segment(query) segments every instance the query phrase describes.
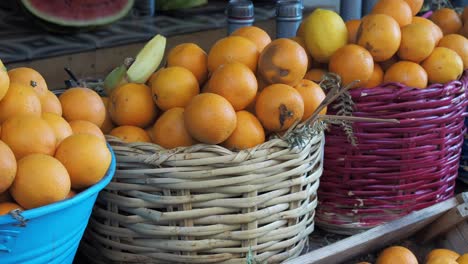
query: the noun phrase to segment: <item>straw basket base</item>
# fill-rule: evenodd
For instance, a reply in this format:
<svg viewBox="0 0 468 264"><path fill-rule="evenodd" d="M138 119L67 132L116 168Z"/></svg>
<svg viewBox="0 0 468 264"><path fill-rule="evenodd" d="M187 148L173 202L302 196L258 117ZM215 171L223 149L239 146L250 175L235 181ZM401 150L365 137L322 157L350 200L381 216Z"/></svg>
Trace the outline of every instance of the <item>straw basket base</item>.
<svg viewBox="0 0 468 264"><path fill-rule="evenodd" d="M323 166L322 161L325 135L321 132L311 138L309 143L303 149L290 147L289 143L282 139L272 139L255 148L236 153L216 145L196 145L191 147L166 150L154 144L137 143L127 144L113 137L107 138L116 153L117 167L114 179L101 193L97 201L80 249L81 254L88 256L90 263L244 263L249 259L253 263L278 263L300 255L314 227L315 209L317 205L317 190Z"/></svg>

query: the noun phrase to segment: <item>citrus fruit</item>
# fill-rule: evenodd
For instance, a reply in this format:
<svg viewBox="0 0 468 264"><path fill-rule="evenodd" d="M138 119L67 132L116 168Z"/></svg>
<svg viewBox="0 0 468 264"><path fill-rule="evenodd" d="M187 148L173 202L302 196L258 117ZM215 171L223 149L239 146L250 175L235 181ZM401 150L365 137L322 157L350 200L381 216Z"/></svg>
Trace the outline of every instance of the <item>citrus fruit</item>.
<svg viewBox="0 0 468 264"><path fill-rule="evenodd" d="M165 111L174 107L185 107L193 97L199 93L200 91L198 82L194 75L190 71L185 68L177 66L172 66L159 70L157 76L152 81L151 85L153 99L159 109Z"/></svg>
<svg viewBox="0 0 468 264"><path fill-rule="evenodd" d="M129 83L118 87L113 91L109 98L108 108L111 119L117 126L128 125L138 126L142 128L146 127L155 121L156 116L157 118L158 111L152 97L151 88L143 84ZM187 69L181 68L188 72L191 74Z"/></svg>
<svg viewBox="0 0 468 264"><path fill-rule="evenodd" d="M71 184L71 188L75 190L81 190L99 182L105 175L111 162L111 154L105 142L101 139L93 135L85 134L75 134L64 139L57 149L55 156L66 168L70 176ZM69 189L65 195L65 197L68 193Z"/></svg>
<svg viewBox="0 0 468 264"><path fill-rule="evenodd" d="M67 170L59 160L51 156L42 154L30 154L18 160L18 168L16 177L14 182L10 189L10 193L18 204L27 209L35 208L57 202L66 198L70 190L70 178Z"/></svg>
<svg viewBox="0 0 468 264"><path fill-rule="evenodd" d="M210 78L208 91L222 96L228 100L237 112L238 111L244 109L255 99L258 87L257 80L254 73L246 66L238 62L231 62L222 65L215 70Z"/></svg>
<svg viewBox="0 0 468 264"><path fill-rule="evenodd" d="M207 57L206 52L202 49L195 43L183 43L174 47L168 52L167 57L167 67L178 66L183 67L189 70L195 76L197 80L199 85L202 85L206 80L208 76Z"/></svg>
<svg viewBox="0 0 468 264"><path fill-rule="evenodd" d="M286 130L296 122L298 122L302 119L304 112L304 102L299 91L288 85L282 84L272 84L272 85L265 87L258 96L256 101L255 110L257 117L267 131L276 132Z"/></svg>
<svg viewBox="0 0 468 264"><path fill-rule="evenodd" d="M91 122L95 124L99 127L102 125L105 119L106 111L104 104L102 100L98 94L94 91L88 88L79 87L75 87L67 90L58 97L60 101L62 106L63 117L68 121L79 120L86 120Z"/></svg>
<svg viewBox="0 0 468 264"><path fill-rule="evenodd" d="M247 111L240 111L236 113L237 120L237 124L235 129L232 133L222 144L225 147L236 151L251 148L265 142L265 133L263 128L259 120L252 114Z"/></svg>
<svg viewBox="0 0 468 264"><path fill-rule="evenodd" d="M227 99L219 95L212 93L203 93L194 97L186 107L184 113L184 123L187 130L193 138L203 143L212 144L218 144L226 140L234 130L237 124L236 114L234 109Z"/></svg>

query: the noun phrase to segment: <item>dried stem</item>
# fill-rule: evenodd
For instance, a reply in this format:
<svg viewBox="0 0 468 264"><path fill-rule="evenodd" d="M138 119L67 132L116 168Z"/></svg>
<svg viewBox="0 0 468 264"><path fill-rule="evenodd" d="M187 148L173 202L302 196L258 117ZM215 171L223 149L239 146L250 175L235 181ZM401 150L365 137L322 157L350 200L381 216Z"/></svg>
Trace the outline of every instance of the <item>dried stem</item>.
<svg viewBox="0 0 468 264"><path fill-rule="evenodd" d="M357 140L353 132L353 128L352 123L357 121L364 122L374 122L395 123L399 123L399 121L395 119L385 119L373 118L353 117L354 103L351 96L348 91L356 85L359 81L355 81L343 87L341 85L341 79L339 75L332 73L327 73L320 82L320 85L326 93L326 97L308 119L301 123L299 120L294 123L294 125L289 128L283 136L278 136L289 143L293 147L304 147L311 139L311 135L316 135L320 133L326 128L327 124L336 124L341 126L348 138L348 141L353 145L357 145ZM319 114L323 109L335 101L335 100L339 101L331 107L338 110L336 115L323 115Z"/></svg>

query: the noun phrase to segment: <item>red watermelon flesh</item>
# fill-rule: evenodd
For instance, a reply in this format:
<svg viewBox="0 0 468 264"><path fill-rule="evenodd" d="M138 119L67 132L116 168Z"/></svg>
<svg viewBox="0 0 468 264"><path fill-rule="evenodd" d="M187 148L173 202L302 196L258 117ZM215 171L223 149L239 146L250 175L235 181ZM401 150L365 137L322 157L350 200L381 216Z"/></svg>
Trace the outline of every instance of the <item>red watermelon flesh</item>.
<svg viewBox="0 0 468 264"><path fill-rule="evenodd" d="M27 10L37 17L51 23L66 26L91 26L107 24L111 23L125 16L133 6L134 0L21 0L22 3Z"/></svg>

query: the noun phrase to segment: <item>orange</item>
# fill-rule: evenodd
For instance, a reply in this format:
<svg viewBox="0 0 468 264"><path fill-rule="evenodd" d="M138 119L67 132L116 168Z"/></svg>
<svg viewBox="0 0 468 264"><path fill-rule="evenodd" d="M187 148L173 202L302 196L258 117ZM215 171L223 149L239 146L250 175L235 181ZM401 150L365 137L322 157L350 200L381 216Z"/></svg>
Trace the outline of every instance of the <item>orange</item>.
<svg viewBox="0 0 468 264"><path fill-rule="evenodd" d="M309 118L325 98L325 94L321 87L316 83L307 79L303 79L298 85L294 87L300 94L304 102L304 113L301 121L304 121ZM325 115L327 111L326 107L318 113L324 115Z"/></svg>
<svg viewBox="0 0 468 264"><path fill-rule="evenodd" d="M426 256L426 262L434 258L438 257L442 257L449 258L453 260L457 260L460 256L461 255L456 252L448 249L441 248L437 248L430 251Z"/></svg>
<svg viewBox="0 0 468 264"><path fill-rule="evenodd" d="M16 159L20 159L27 155L35 153L40 153L49 155L53 155L56 147L56 138L54 130L45 120L40 117L29 115L19 115L8 119L2 125L1 140L5 142L11 149L15 155Z"/></svg>
<svg viewBox="0 0 468 264"><path fill-rule="evenodd" d="M465 23L468 19L468 6L465 6L463 9L461 18L463 23L463 24L467 24Z"/></svg>
<svg viewBox="0 0 468 264"><path fill-rule="evenodd" d="M300 24L296 32L295 36L302 38L304 38L305 32L304 30L305 26L305 20L303 20ZM305 15L304 17L306 17Z"/></svg>
<svg viewBox="0 0 468 264"><path fill-rule="evenodd" d="M0 194L0 202L13 202L13 199L10 194L8 188L7 190L1 193ZM15 162L16 164L16 161Z"/></svg>
<svg viewBox="0 0 468 264"><path fill-rule="evenodd" d="M375 61L380 62L390 59L397 51L400 45L401 39L401 33L399 24L390 16L383 14L371 14L362 18L360 27L357 36L357 43L369 51Z"/></svg>
<svg viewBox="0 0 468 264"><path fill-rule="evenodd" d="M366 83L372 75L374 67L373 59L371 54L364 48L355 44L348 44L338 49L330 58L329 65L329 71L337 74L341 77L342 83L345 86L356 80L360 81L358 82L356 87Z"/></svg>
<svg viewBox="0 0 468 264"><path fill-rule="evenodd" d="M379 64L375 63L374 64L373 72L369 80L363 85L360 87L367 88L373 88L378 86L383 83L384 72L383 72L382 68Z"/></svg>
<svg viewBox="0 0 468 264"><path fill-rule="evenodd" d="M183 67L187 69L193 73L197 80L199 85L202 85L206 80L208 76L207 60L207 56L206 52L202 49L195 43L183 43L176 46L169 51L167 55L167 67L178 66Z"/></svg>
<svg viewBox="0 0 468 264"><path fill-rule="evenodd" d="M462 255L456 259L457 263L460 264L468 264L468 253L466 253Z"/></svg>
<svg viewBox="0 0 468 264"><path fill-rule="evenodd" d="M430 20L426 18L417 16L414 16L412 20L412 24L423 24L430 27L431 28L432 34L435 40L435 45L437 45L443 36L442 29L441 31L440 27Z"/></svg>
<svg viewBox="0 0 468 264"><path fill-rule="evenodd" d="M0 123L13 116L18 115L27 114L37 116L39 117L41 114L41 103L39 98L32 88L16 83L11 83L8 90L6 94L0 102Z"/></svg>
<svg viewBox="0 0 468 264"><path fill-rule="evenodd" d="M393 82L401 83L409 87L422 88L427 88L428 76L423 67L416 63L408 61L399 61L391 66L384 74L384 83Z"/></svg>
<svg viewBox="0 0 468 264"><path fill-rule="evenodd" d="M245 109L247 111L255 115L255 108L256 100L260 92L261 91L258 91L254 99Z"/></svg>
<svg viewBox="0 0 468 264"><path fill-rule="evenodd" d="M152 87L151 85L153 99L157 106L164 111L174 107L185 107L193 97L200 92L199 85L196 78L190 71L185 68L177 66L172 66L160 70L158 74L152 82Z"/></svg>
<svg viewBox="0 0 468 264"><path fill-rule="evenodd" d="M173 149L171 148L190 146L195 144L195 140L191 136L187 130L184 119L184 108L176 107L164 112L151 129L150 132L153 142L167 149Z"/></svg>
<svg viewBox="0 0 468 264"><path fill-rule="evenodd" d="M2 215L6 215L11 211L16 209L25 210L21 206L16 203L12 202L0 202L0 216Z"/></svg>
<svg viewBox="0 0 468 264"><path fill-rule="evenodd" d="M404 0L379 0L374 6L371 13L374 14L384 14L388 15L392 17L396 20L400 27L406 26L412 22L413 12L409 4Z"/></svg>
<svg viewBox="0 0 468 264"><path fill-rule="evenodd" d="M424 0L405 0L410 7L412 12L412 15L415 16L421 9L424 3Z"/></svg>
<svg viewBox="0 0 468 264"><path fill-rule="evenodd" d="M383 250L379 255L377 259L375 264L418 264L417 258L415 256L410 250L404 247L398 246L392 246Z"/></svg>
<svg viewBox="0 0 468 264"><path fill-rule="evenodd" d="M379 64L384 72L394 64L399 61L398 57L395 55L396 56L392 56L390 59L380 62Z"/></svg>
<svg viewBox="0 0 468 264"><path fill-rule="evenodd" d="M63 164L54 157L42 154L32 154L26 156L18 161L18 171L14 182L10 189L10 193L18 204L27 209L35 208L53 203L65 199L70 191L70 176Z"/></svg>
<svg viewBox="0 0 468 264"><path fill-rule="evenodd" d="M468 37L468 23L464 23L463 26L458 33L463 36L466 37Z"/></svg>
<svg viewBox="0 0 468 264"><path fill-rule="evenodd" d="M237 119L237 125L235 129L229 137L221 144L227 148L235 151L252 148L264 142L265 142L265 133L263 128L259 120L252 114L247 111L240 111L236 113Z"/></svg>
<svg viewBox="0 0 468 264"><path fill-rule="evenodd" d="M16 159L13 152L8 145L1 141L0 142L0 193L6 192L13 182L16 174L17 168L17 164Z"/></svg>
<svg viewBox="0 0 468 264"><path fill-rule="evenodd" d="M326 71L320 68L312 68L305 74L304 79L307 79L313 81L317 83L320 83L323 77L326 73Z"/></svg>
<svg viewBox="0 0 468 264"><path fill-rule="evenodd" d="M463 62L464 69L468 69L468 39L461 35L457 34L448 34L443 37L440 41L438 45L440 47L445 47L450 49L456 52L461 58Z"/></svg>
<svg viewBox="0 0 468 264"><path fill-rule="evenodd" d="M44 95L40 97L41 107L43 113L53 113L62 116L62 107L60 102L57 96L52 92L48 90L47 90Z"/></svg>
<svg viewBox="0 0 468 264"><path fill-rule="evenodd" d="M161 68L156 71L151 75L146 83L147 86L150 87L151 87L153 82L159 73L161 69L164 69L164 67Z"/></svg>
<svg viewBox="0 0 468 264"><path fill-rule="evenodd" d="M427 264L459 264L458 262L450 257L440 256L432 258L425 263Z"/></svg>
<svg viewBox="0 0 468 264"><path fill-rule="evenodd" d="M256 76L257 81L257 85L258 89L257 88L257 93L262 90L263 90L263 88L269 85L259 74L258 76Z"/></svg>
<svg viewBox="0 0 468 264"><path fill-rule="evenodd" d="M277 132L286 130L296 122L301 120L304 114L304 102L299 91L288 85L282 84L272 84L262 90L258 96L257 101L255 106L255 110L257 117L260 121L265 129L271 132Z"/></svg>
<svg viewBox="0 0 468 264"><path fill-rule="evenodd" d="M272 41L270 37L267 32L260 28L255 26L246 26L239 28L230 34L232 35L230 36L239 36L247 38L255 44L259 52L262 52L265 46L266 46Z"/></svg>
<svg viewBox="0 0 468 264"><path fill-rule="evenodd" d="M435 41L432 32L431 27L420 23L416 23L407 25L401 28L401 43L397 54L401 60L405 60L414 62L418 63L427 58L432 52L435 47Z"/></svg>
<svg viewBox="0 0 468 264"><path fill-rule="evenodd" d="M34 90L39 97L44 96L48 88L45 80L41 74L35 70L31 68L27 67L18 67L20 68L9 69L8 74L10 79L10 83L16 83L21 84L25 86L30 87Z"/></svg>
<svg viewBox="0 0 468 264"><path fill-rule="evenodd" d="M231 62L220 66L213 73L209 81L209 92L217 94L222 96L228 100L234 108L237 111L245 109L254 99L256 95L258 87L255 75L247 66L238 62Z"/></svg>
<svg viewBox="0 0 468 264"><path fill-rule="evenodd" d="M310 69L313 64L317 63L318 62L314 62L309 52L308 51L304 38L298 37L297 36L290 39L296 42L303 47L306 52L307 56L308 63L307 64L307 69Z"/></svg>
<svg viewBox="0 0 468 264"><path fill-rule="evenodd" d="M208 68L209 72L214 72L219 66L228 62L235 61L242 63L249 67L253 72L256 72L257 65L259 54L258 48L255 43L244 37L238 36L228 36L217 41L211 48L208 54Z"/></svg>
<svg viewBox="0 0 468 264"><path fill-rule="evenodd" d="M186 107L184 113L184 123L187 130L193 138L203 143L210 144L219 144L228 138L234 130L237 124L236 114L234 109L227 99L219 95L212 93L203 93L194 97Z"/></svg>
<svg viewBox="0 0 468 264"><path fill-rule="evenodd" d="M210 92L209 89L209 79L203 86L201 91L199 92L202 93Z"/></svg>
<svg viewBox="0 0 468 264"><path fill-rule="evenodd" d="M123 141L128 143L137 142L151 142L151 139L147 132L143 129L139 127L135 126L121 126L114 128L110 133L110 135L120 138Z"/></svg>
<svg viewBox="0 0 468 264"><path fill-rule="evenodd" d="M97 125L98 127L102 125L105 119L106 111L104 104L102 100L98 94L94 91L88 88L75 87L67 90L58 97L60 101L62 106L63 116L67 121L80 120L86 120L91 122Z"/></svg>
<svg viewBox="0 0 468 264"><path fill-rule="evenodd" d="M103 133L99 127L93 123L89 121L83 120L73 120L75 121L70 121L69 124L72 130L72 134L87 134L96 136L102 140L105 141L105 137Z"/></svg>
<svg viewBox="0 0 468 264"><path fill-rule="evenodd" d="M266 82L271 84L276 83L281 83L293 86L299 83L303 78L307 70L308 59L307 58L307 54L304 48L296 42L290 39L282 38L273 41L268 45L265 48L260 55L258 62L258 72Z"/></svg>
<svg viewBox="0 0 468 264"><path fill-rule="evenodd" d="M430 16L430 20L432 20L435 24L439 26L442 31L444 35L458 33L461 28L462 28L463 24L462 20L456 12L455 10L448 8L442 8L432 12L434 13Z"/></svg>
<svg viewBox="0 0 468 264"><path fill-rule="evenodd" d="M87 134L76 134L64 139L57 149L55 156L66 168L70 176L72 189L79 190L86 188L100 181L105 175L111 162L111 154L105 142L96 136Z"/></svg>
<svg viewBox="0 0 468 264"><path fill-rule="evenodd" d="M129 83L115 88L109 98L108 108L111 119L117 126L130 125L138 126L142 128L146 127L152 123L153 123L158 114L158 110L153 100L152 95L151 88L143 84ZM189 72L189 71L183 68L183 69Z"/></svg>
<svg viewBox="0 0 468 264"><path fill-rule="evenodd" d="M351 19L353 20L348 20L345 24L347 28L348 32L348 43L351 44L356 44L356 40L357 34L361 21L360 19Z"/></svg>
<svg viewBox="0 0 468 264"><path fill-rule="evenodd" d="M52 113L43 113L42 115L42 119L46 121L53 130L56 138L56 147L60 144L62 140L69 136L73 134L73 133L72 129L70 125L64 118L59 115Z"/></svg>
<svg viewBox="0 0 468 264"><path fill-rule="evenodd" d="M0 100L5 96L8 90L10 83L10 79L7 72L6 68L3 64L1 60L0 61Z"/></svg>
<svg viewBox="0 0 468 264"><path fill-rule="evenodd" d="M152 131L152 126L148 126L150 127L145 128L145 130L151 140L151 142L153 142Z"/></svg>
<svg viewBox="0 0 468 264"><path fill-rule="evenodd" d="M463 61L459 55L454 51L450 49L443 47L436 47L430 56L425 60L421 64L427 73L428 77L430 83L445 83L450 81L455 80L462 74L463 70Z"/></svg>
<svg viewBox="0 0 468 264"><path fill-rule="evenodd" d="M109 109L109 98L107 97L101 97L106 109L106 114L105 119L103 123L100 128L103 133L103 134L107 134L115 127L110 116Z"/></svg>
<svg viewBox="0 0 468 264"><path fill-rule="evenodd" d="M66 199L68 199L72 198L77 194L74 190L70 189L70 191L66 197Z"/></svg>

